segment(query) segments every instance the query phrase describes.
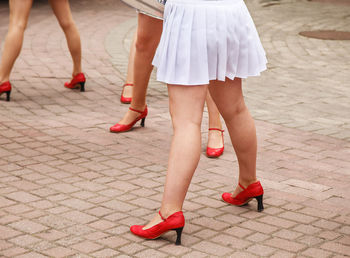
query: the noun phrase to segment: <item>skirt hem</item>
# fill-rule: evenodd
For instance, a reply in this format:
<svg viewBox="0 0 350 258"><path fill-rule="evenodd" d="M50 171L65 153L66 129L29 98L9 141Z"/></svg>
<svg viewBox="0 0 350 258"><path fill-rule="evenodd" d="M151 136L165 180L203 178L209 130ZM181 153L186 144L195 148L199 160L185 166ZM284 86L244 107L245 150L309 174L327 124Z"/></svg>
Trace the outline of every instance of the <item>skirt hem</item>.
<svg viewBox="0 0 350 258"><path fill-rule="evenodd" d="M162 76L158 74L157 75L157 80L166 84L176 85L187 86L193 86L206 85L210 84L210 81L214 81L215 80L224 82L225 80L221 79L217 78L211 78L207 80L203 81L187 82L189 81L175 81L170 79L162 78ZM266 70L267 70L267 66L260 68L258 72L250 74L246 75L248 74L242 75L244 74L237 74L233 76L227 75L226 74L225 79L227 78L228 79L233 80L236 78L246 79L250 77L256 77L262 75L260 74Z"/></svg>

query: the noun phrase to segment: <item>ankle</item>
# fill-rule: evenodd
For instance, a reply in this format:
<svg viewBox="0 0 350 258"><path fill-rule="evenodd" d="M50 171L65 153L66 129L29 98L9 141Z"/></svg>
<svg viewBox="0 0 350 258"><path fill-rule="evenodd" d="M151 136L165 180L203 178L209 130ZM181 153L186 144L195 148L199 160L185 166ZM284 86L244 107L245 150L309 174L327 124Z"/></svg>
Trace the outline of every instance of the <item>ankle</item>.
<svg viewBox="0 0 350 258"><path fill-rule="evenodd" d="M78 71L74 71L72 74L72 77L74 77L83 72L80 70L76 70Z"/></svg>
<svg viewBox="0 0 350 258"><path fill-rule="evenodd" d="M176 207L172 208L163 208L165 209L161 208L160 210L161 216L165 219L166 219L170 216L177 212L181 211L183 209L179 208L175 208Z"/></svg>
<svg viewBox="0 0 350 258"><path fill-rule="evenodd" d="M257 182L258 181L257 178L253 178L255 179L239 179L239 183L245 188L246 188L250 185Z"/></svg>
<svg viewBox="0 0 350 258"><path fill-rule="evenodd" d="M210 124L209 122L209 128L213 128L222 130L222 125L220 124Z"/></svg>
<svg viewBox="0 0 350 258"><path fill-rule="evenodd" d="M2 84L9 81L9 78L4 78L0 77L0 84Z"/></svg>
<svg viewBox="0 0 350 258"><path fill-rule="evenodd" d="M133 104L133 102L130 106L130 108L141 111L144 111L146 107L146 104Z"/></svg>

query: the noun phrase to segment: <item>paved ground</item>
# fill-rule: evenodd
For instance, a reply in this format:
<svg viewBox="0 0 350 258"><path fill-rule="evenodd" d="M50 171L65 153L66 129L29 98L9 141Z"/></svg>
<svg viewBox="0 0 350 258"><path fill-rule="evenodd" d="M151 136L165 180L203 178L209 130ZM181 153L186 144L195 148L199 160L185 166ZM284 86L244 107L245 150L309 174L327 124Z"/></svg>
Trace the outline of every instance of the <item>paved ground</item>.
<svg viewBox="0 0 350 258"><path fill-rule="evenodd" d="M171 129L167 106L166 88L152 80L149 93L150 114L144 129L138 128L128 133L115 135L108 132L109 126L118 121L128 107L118 103L126 67L128 46L135 27L135 12L115 0L72 0L74 15L82 35L84 51L84 69L88 76L87 92L83 93L66 89L61 85L69 77L71 64L64 37L49 9L46 1L36 1L26 35L24 47L13 73L12 80L14 87L10 104L0 97L0 255L6 257L111 257L175 257L228 257L349 257L350 253L350 84L350 41L321 41L298 36L298 31L313 29L332 29L347 30L350 26L350 5L333 5L300 1L265 2L249 1L248 5L256 22L269 58L269 70L261 77L247 80L245 87L247 101L256 120L259 139L258 174L266 190L264 213L256 213L256 201L243 208L231 207L220 201L222 191L230 191L237 182L237 164L226 133L226 153L218 160L208 159L203 155L185 203L185 215L187 220L181 248L173 245L174 235L173 231L154 241L146 241L129 234L129 225L143 223L151 217L159 207L167 161ZM5 35L8 11L6 1L0 3L0 42ZM207 126L205 118L203 125L203 138L205 143Z"/></svg>

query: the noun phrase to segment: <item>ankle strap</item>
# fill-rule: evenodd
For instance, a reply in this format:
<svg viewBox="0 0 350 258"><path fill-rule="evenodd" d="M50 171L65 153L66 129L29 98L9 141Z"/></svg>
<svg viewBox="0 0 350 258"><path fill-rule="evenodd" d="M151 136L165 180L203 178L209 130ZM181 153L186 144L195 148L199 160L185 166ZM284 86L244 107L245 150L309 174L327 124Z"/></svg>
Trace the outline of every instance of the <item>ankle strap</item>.
<svg viewBox="0 0 350 258"><path fill-rule="evenodd" d="M223 129L215 128L209 128L209 131L214 130L221 131L219 132L224 132L224 130Z"/></svg>
<svg viewBox="0 0 350 258"><path fill-rule="evenodd" d="M159 214L162 220L165 221L166 220L162 215L160 210L159 209Z"/></svg>
<svg viewBox="0 0 350 258"><path fill-rule="evenodd" d="M240 184L242 183L238 183L238 184L243 190L247 190L246 189L245 187Z"/></svg>
<svg viewBox="0 0 350 258"><path fill-rule="evenodd" d="M143 114L144 111L137 110L130 107L129 106L129 110L142 114Z"/></svg>
<svg viewBox="0 0 350 258"><path fill-rule="evenodd" d="M129 83L125 83L123 86L123 87L128 86L135 86L133 84Z"/></svg>

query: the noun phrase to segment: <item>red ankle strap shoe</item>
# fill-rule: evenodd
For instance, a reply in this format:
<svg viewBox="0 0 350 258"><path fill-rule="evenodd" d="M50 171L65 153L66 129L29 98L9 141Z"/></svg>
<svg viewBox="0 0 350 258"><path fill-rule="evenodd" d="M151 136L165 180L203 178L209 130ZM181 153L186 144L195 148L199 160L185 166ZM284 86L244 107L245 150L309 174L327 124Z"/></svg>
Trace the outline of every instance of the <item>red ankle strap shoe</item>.
<svg viewBox="0 0 350 258"><path fill-rule="evenodd" d="M244 190L238 194L238 195L234 197L233 198L232 193L224 193L222 194L222 198L225 202L238 206L242 206L246 204L252 200L254 198L257 200L258 204L258 211L260 212L264 209L263 202L263 197L264 191L260 182L261 181L257 181L257 182L251 184L246 188L244 188L239 182L239 186Z"/></svg>
<svg viewBox="0 0 350 258"><path fill-rule="evenodd" d="M148 114L148 110L147 105L143 111L142 111L134 109L130 107L128 108L132 111L136 112L140 114L141 115L134 120L134 121L129 124L125 125L121 124L118 123L111 127L110 128L110 132L115 133L126 132L131 130L136 123L140 120L141 120L141 127L144 127L145 125L145 120Z"/></svg>
<svg viewBox="0 0 350 258"><path fill-rule="evenodd" d="M185 219L182 211L177 212L171 215L167 218L164 218L160 212L159 210L159 215L160 215L163 221L160 223L148 229L142 229L146 226L140 225L135 225L131 226L130 231L134 234L140 237L148 239L155 239L159 237L163 234L171 230L175 230L177 233L176 245L181 245L181 237L184 225L185 225Z"/></svg>
<svg viewBox="0 0 350 258"><path fill-rule="evenodd" d="M71 81L69 82L67 82L63 85L67 88L73 89L78 88L80 88L80 91L83 92L85 91L85 85L86 79L84 73L80 73L76 75L75 75Z"/></svg>

